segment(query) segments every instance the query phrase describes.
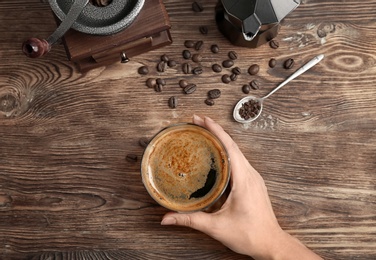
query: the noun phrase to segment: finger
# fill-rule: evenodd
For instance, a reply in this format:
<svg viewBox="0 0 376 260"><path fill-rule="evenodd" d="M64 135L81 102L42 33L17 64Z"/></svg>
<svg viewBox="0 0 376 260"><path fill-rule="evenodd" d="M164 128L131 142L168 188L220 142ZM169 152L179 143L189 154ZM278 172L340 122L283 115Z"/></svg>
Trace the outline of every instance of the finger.
<svg viewBox="0 0 376 260"><path fill-rule="evenodd" d="M205 124L204 119L203 119L200 117L196 115L193 115L193 116L192 120L194 124L204 127L205 127Z"/></svg>
<svg viewBox="0 0 376 260"><path fill-rule="evenodd" d="M202 212L196 212L194 213L185 214L179 213L167 213L163 218L161 222L161 225L177 225L182 226L189 227L207 234L210 229L210 225L212 216L210 216L210 214Z"/></svg>
<svg viewBox="0 0 376 260"><path fill-rule="evenodd" d="M243 154L240 150L238 146L235 142L229 135L220 125L210 118L209 117L205 117L204 119L205 127L214 134L221 140L225 147L230 157L231 163L234 164L233 166L239 165L240 161L244 160L245 159Z"/></svg>

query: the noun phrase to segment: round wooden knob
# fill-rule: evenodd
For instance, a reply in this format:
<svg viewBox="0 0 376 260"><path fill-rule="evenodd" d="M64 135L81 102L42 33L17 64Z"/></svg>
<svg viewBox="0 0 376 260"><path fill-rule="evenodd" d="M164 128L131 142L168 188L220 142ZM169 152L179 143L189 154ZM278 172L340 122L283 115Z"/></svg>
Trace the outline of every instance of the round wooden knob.
<svg viewBox="0 0 376 260"><path fill-rule="evenodd" d="M49 43L45 40L44 39L30 38L23 43L22 48L23 51L25 55L31 58L37 58L42 56L50 51L51 47Z"/></svg>

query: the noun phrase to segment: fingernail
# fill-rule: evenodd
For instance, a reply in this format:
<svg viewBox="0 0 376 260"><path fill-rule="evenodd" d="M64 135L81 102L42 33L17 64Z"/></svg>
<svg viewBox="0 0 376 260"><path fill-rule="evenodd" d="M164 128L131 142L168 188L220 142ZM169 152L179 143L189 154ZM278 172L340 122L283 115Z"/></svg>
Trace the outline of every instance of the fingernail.
<svg viewBox="0 0 376 260"><path fill-rule="evenodd" d="M193 122L197 123L202 122L203 122L203 120L200 116L196 115L193 115Z"/></svg>
<svg viewBox="0 0 376 260"><path fill-rule="evenodd" d="M177 222L175 218L171 217L167 217L163 219L161 223L161 225L175 225Z"/></svg>

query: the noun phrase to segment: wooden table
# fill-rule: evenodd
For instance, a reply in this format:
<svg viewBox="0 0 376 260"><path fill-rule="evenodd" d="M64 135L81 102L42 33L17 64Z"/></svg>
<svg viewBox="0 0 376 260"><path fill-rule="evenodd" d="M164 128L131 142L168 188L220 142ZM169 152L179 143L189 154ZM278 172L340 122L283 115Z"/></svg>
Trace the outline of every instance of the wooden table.
<svg viewBox="0 0 376 260"><path fill-rule="evenodd" d="M0 4L0 259L243 259L203 233L182 227L162 227L159 220L167 210L157 205L146 192L141 180L139 162L131 163L125 159L128 154L142 155L143 149L138 142L141 137L149 138L163 127L175 122L190 122L193 114L212 117L229 132L249 160L265 179L275 212L282 227L326 259L376 259L376 253L376 38L376 1L358 1L305 1L282 22L282 27L276 39L281 46L276 50L265 44L255 50L232 46L217 29L214 17L215 0L205 1L203 13L193 13L190 1L165 0L165 4L171 19L173 44L139 56L124 64L118 63L82 74L67 59L63 45L56 45L48 55L39 59L29 59L21 53L21 43L30 36L47 37L56 27L52 13L46 1L4 0ZM241 86L257 78L261 88L250 92L259 97L267 93L305 62L321 53L325 54L324 60L275 94L267 100L261 117L254 123L243 125L232 120L232 109L237 100L245 96L241 90ZM200 75L184 75L181 70L183 44L185 40L204 41L201 65L205 72ZM228 85L221 82L221 75L230 72L214 73L210 65L223 62L230 50L235 50L239 57L234 63L244 72ZM178 62L177 66L159 74L154 68L163 53ZM168 83L159 94L144 85L148 77L163 78ZM189 95L184 94L178 85L180 78L198 85L197 91ZM222 94L213 107L204 103L208 90L219 88ZM171 110L166 103L170 96L178 96L179 106ZM290 57L295 60L295 67L288 71L282 67L283 61ZM260 71L255 77L246 73L251 64L260 64ZM137 69L143 65L150 67L148 76L139 75ZM214 42L221 48L218 54L211 53L209 49ZM209 33L203 36L197 28L208 25ZM271 58L277 59L277 66L272 69L267 66Z"/></svg>

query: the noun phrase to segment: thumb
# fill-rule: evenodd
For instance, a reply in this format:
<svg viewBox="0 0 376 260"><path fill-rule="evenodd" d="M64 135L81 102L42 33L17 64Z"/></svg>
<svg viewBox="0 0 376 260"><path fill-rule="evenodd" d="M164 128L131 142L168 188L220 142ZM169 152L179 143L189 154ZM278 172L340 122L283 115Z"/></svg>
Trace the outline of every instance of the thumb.
<svg viewBox="0 0 376 260"><path fill-rule="evenodd" d="M208 230L210 230L210 225L212 216L210 214L203 212L197 212L193 213L186 214L178 213L167 213L163 218L161 222L161 225L176 225L188 227L192 228L205 233L208 233Z"/></svg>

